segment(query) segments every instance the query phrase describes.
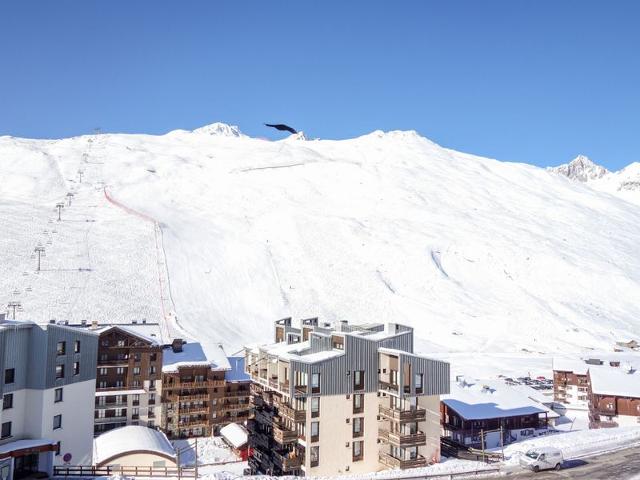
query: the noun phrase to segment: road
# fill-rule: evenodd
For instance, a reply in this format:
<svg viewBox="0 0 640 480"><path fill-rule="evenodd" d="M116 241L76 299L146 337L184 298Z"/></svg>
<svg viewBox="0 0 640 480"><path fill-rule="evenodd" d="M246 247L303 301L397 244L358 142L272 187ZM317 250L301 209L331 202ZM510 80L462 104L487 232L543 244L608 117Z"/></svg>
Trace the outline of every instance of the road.
<svg viewBox="0 0 640 480"><path fill-rule="evenodd" d="M537 480L558 480L563 478L585 480L607 480L611 479L620 480L628 480L634 478L640 479L640 446L616 452L577 460L567 460L563 469L557 472L553 471L540 472L536 474L531 472L514 475L518 478L534 478Z"/></svg>

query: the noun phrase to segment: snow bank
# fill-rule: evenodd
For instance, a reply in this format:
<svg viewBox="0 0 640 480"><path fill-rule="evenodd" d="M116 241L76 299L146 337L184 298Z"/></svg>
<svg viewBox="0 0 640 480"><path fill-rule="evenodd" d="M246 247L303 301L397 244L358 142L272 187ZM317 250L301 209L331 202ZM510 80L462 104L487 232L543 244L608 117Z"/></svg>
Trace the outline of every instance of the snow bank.
<svg viewBox="0 0 640 480"><path fill-rule="evenodd" d="M632 446L640 443L640 427L619 427L617 428L576 431L536 438L528 441L515 443L505 447L506 465L517 464L519 456L532 448L544 446L553 446L561 450L565 459L571 459L594 455Z"/></svg>

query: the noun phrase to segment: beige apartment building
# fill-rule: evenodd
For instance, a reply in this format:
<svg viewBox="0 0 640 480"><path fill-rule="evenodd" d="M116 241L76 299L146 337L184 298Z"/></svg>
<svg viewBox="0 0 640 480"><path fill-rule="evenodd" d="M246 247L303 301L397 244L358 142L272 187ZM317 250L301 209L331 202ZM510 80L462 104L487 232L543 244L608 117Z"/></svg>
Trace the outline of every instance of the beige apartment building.
<svg viewBox="0 0 640 480"><path fill-rule="evenodd" d="M275 323L275 344L246 348L245 367L252 380L254 418L249 422L250 442L253 454L248 463L253 474L323 476L344 473L367 473L389 468L412 468L440 461L440 428L439 395L449 393L449 364L413 354L413 330L409 327L393 323L387 324L350 325L343 321L336 325L321 323L316 319L303 320L299 327L293 326L290 318Z"/></svg>

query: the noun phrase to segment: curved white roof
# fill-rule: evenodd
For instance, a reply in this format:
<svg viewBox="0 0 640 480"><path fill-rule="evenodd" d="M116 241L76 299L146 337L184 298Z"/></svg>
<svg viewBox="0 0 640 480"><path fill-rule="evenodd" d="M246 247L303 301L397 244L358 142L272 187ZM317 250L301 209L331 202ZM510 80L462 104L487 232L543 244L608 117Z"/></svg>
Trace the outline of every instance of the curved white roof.
<svg viewBox="0 0 640 480"><path fill-rule="evenodd" d="M154 429L142 426L135 426L131 425L111 430L104 433L94 439L94 463L98 465L110 459L136 451L154 452L172 458L175 462L176 456L174 448L167 438L164 433Z"/></svg>
<svg viewBox="0 0 640 480"><path fill-rule="evenodd" d="M246 430L241 426L235 423L230 423L222 428L220 431L220 435L225 439L235 448L240 448L245 445L248 441L248 434Z"/></svg>

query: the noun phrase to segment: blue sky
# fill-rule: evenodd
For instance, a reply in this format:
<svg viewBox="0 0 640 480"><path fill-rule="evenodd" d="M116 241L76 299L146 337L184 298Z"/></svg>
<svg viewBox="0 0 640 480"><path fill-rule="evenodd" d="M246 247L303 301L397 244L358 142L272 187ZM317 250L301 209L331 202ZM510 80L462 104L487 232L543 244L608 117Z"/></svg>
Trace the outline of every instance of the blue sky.
<svg viewBox="0 0 640 480"><path fill-rule="evenodd" d="M96 126L110 132L162 133L178 128L190 129L216 121L237 124L248 135L278 137L261 125L265 122L286 122L316 138L348 138L379 129L413 129L444 146L496 158L545 165L562 163L581 153L614 170L640 158L640 1L501 0L268 2L264 1L64 0L2 0L0 7L0 134L33 137L59 137L90 133Z"/></svg>

